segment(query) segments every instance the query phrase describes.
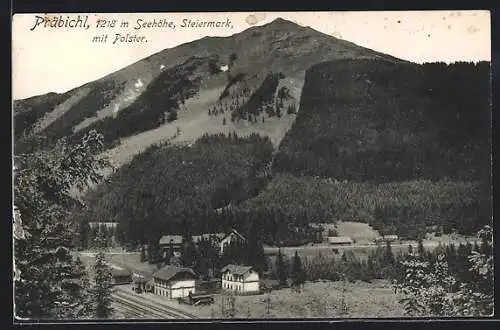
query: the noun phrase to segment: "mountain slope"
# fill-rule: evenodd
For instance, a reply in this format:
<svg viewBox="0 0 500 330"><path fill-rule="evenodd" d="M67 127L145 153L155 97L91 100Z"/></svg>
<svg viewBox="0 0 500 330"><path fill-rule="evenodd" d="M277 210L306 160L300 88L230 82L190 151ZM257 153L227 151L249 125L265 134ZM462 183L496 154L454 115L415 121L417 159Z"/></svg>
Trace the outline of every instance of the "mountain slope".
<svg viewBox="0 0 500 330"><path fill-rule="evenodd" d="M177 142L191 142L202 134L235 131L242 136L254 132L268 135L277 146L295 118L295 113L287 114L285 107L298 107L306 70L312 65L327 60L348 59L383 59L396 62L402 61L298 25L279 18L269 24L251 28L229 37L208 37L162 51L102 78L79 87L62 95L69 97L84 89L89 91L71 107L58 112L47 102L45 112L53 111L58 117L47 125L43 132L55 139L76 133L77 137L91 129L97 129L104 134L109 146L116 148L108 151L110 155L116 155L115 164L120 165L151 144L161 142L175 135ZM250 116L245 106L248 101L257 98L254 94L263 91L269 95L268 103ZM266 77L273 74L280 74L278 85L274 90L267 90ZM164 120L165 113L176 112L178 119L171 124ZM277 95L284 86L289 94L284 103ZM179 73L178 82L171 77ZM182 87L179 93L179 84L192 87ZM235 82L235 77L244 77Z"/></svg>
<svg viewBox="0 0 500 330"><path fill-rule="evenodd" d="M308 70L301 100L300 111L294 124L283 141L275 158L274 169L299 175L311 175L329 177L341 180L368 181L402 181L416 179L442 179L447 177L459 180L490 180L490 63L459 63L448 65L441 63L421 65L406 63L395 63L382 60L338 60L318 64Z"/></svg>

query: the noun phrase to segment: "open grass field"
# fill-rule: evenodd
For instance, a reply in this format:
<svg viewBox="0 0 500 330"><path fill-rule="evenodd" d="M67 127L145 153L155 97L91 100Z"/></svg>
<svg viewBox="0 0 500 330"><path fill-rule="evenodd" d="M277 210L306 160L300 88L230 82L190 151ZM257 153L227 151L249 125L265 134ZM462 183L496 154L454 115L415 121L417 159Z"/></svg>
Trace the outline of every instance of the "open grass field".
<svg viewBox="0 0 500 330"><path fill-rule="evenodd" d="M136 273L143 275L147 277L153 274L157 269L157 267L146 262L140 262L140 253L108 253L107 258L108 262L116 266L129 269ZM82 261L89 269L94 262L94 256L93 252L87 251L85 252L75 252L74 254L79 257Z"/></svg>
<svg viewBox="0 0 500 330"><path fill-rule="evenodd" d="M357 222L347 221L339 221L337 224L337 231L339 236L347 236L352 238L356 242L360 244L366 244L373 241L375 238L380 236L378 232L372 228L369 224Z"/></svg>
<svg viewBox="0 0 500 330"><path fill-rule="evenodd" d="M274 291L269 294L246 296L235 296L236 318L249 319L262 318L376 318L401 317L405 315L403 309L398 302L398 296L394 293L389 281L375 281L371 283L359 282L353 283L335 282L306 282L302 292L298 293L288 288ZM197 312L201 318L221 318L222 308L221 295L216 295L214 305L197 307ZM344 305L348 313L342 315L342 291L344 291ZM270 304L265 302L269 296ZM269 305L269 313L266 311Z"/></svg>

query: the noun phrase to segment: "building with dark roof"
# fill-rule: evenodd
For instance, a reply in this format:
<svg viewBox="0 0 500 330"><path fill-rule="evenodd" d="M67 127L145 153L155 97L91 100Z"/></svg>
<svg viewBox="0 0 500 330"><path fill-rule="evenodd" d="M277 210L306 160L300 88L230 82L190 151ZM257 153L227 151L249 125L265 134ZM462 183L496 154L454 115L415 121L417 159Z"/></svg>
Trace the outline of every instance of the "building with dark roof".
<svg viewBox="0 0 500 330"><path fill-rule="evenodd" d="M233 292L233 293L242 295L249 294L254 294L259 293L260 289L259 282L260 282L259 275L251 266L246 266L230 264L222 268L221 271L222 289L224 290Z"/></svg>
<svg viewBox="0 0 500 330"><path fill-rule="evenodd" d="M160 238L160 239L158 244L163 254L164 259L165 258L170 254L179 257L182 249L182 246L183 240L181 235L165 235Z"/></svg>
<svg viewBox="0 0 500 330"><path fill-rule="evenodd" d="M112 281L113 285L119 285L132 283L132 271L129 269L113 267L111 269Z"/></svg>
<svg viewBox="0 0 500 330"><path fill-rule="evenodd" d="M220 243L220 252L221 256L224 252L224 249L234 242L245 242L246 238L237 231L233 229L225 235L222 239Z"/></svg>
<svg viewBox="0 0 500 330"><path fill-rule="evenodd" d="M186 297L190 294L195 294L196 273L190 268L168 265L155 272L153 275L154 293L161 296L167 297L168 299L172 299Z"/></svg>
<svg viewBox="0 0 500 330"><path fill-rule="evenodd" d="M242 242L246 240L245 237L235 230L234 229L226 233L207 233L200 235L196 235L192 236L192 239L195 244L197 244L203 239L212 241L215 246L217 246L220 251L220 254L223 254L224 250L227 246L233 242L238 241ZM165 235L160 238L158 245L163 253L163 257L166 258L170 253L175 256L179 257L182 251L183 241L183 237L180 235Z"/></svg>

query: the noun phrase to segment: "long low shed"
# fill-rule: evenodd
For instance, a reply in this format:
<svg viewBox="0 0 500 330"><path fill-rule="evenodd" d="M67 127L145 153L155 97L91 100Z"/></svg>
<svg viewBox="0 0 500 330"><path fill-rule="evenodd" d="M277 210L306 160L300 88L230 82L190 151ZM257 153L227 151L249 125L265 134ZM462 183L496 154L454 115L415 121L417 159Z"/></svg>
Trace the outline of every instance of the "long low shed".
<svg viewBox="0 0 500 330"><path fill-rule="evenodd" d="M349 237L345 236L339 236L337 237L328 237L328 243L332 245L349 245L354 243L353 239Z"/></svg>

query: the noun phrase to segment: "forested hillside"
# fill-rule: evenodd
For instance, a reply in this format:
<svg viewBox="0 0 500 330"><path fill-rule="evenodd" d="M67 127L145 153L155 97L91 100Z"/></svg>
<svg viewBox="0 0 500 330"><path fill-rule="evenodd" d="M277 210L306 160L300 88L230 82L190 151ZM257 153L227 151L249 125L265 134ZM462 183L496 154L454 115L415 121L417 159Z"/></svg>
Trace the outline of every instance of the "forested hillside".
<svg viewBox="0 0 500 330"><path fill-rule="evenodd" d="M210 230L222 230L223 224L210 222L210 213L231 203L236 204L257 194L266 184L268 180L264 170L271 160L273 148L269 139L254 135L244 138L231 134L227 136L221 134L201 137L190 147L156 146L139 155L127 166L123 167L112 176L109 183L101 185L98 189L89 195L87 201L88 211L80 216L82 221L89 221L93 219L104 219L118 222L127 242L157 242L161 235L168 233L181 233L187 228L192 232L206 232Z"/></svg>
<svg viewBox="0 0 500 330"><path fill-rule="evenodd" d="M70 97L69 93L62 94L52 93L33 97L19 101L19 100L14 101L13 108L14 124L15 128L14 133L15 140L19 139L26 129L30 129L34 124L48 112L52 111L54 107L63 102Z"/></svg>
<svg viewBox="0 0 500 330"><path fill-rule="evenodd" d="M435 180L448 177L459 180L484 179L489 177L490 153L490 63L459 63L448 65L440 63L420 65L408 63L397 63L381 60L338 60L315 65L307 73L297 120L284 139L274 163L274 170L299 175L318 175L342 180L386 182L419 179Z"/></svg>
<svg viewBox="0 0 500 330"><path fill-rule="evenodd" d="M276 223L287 226L294 225L304 228L307 224L342 221L352 221L368 223L382 234L396 234L407 239L416 239L424 237L426 232L450 233L453 229L463 234L471 233L490 221L491 213L488 195L484 195L478 182L441 181L435 182L422 180L397 183L341 182L310 177L298 177L288 174L278 174L263 192L242 204L232 213L234 217L233 222L244 221L244 217L238 212L258 212L265 209L268 215L262 221L269 223L263 227L270 229L276 227Z"/></svg>

